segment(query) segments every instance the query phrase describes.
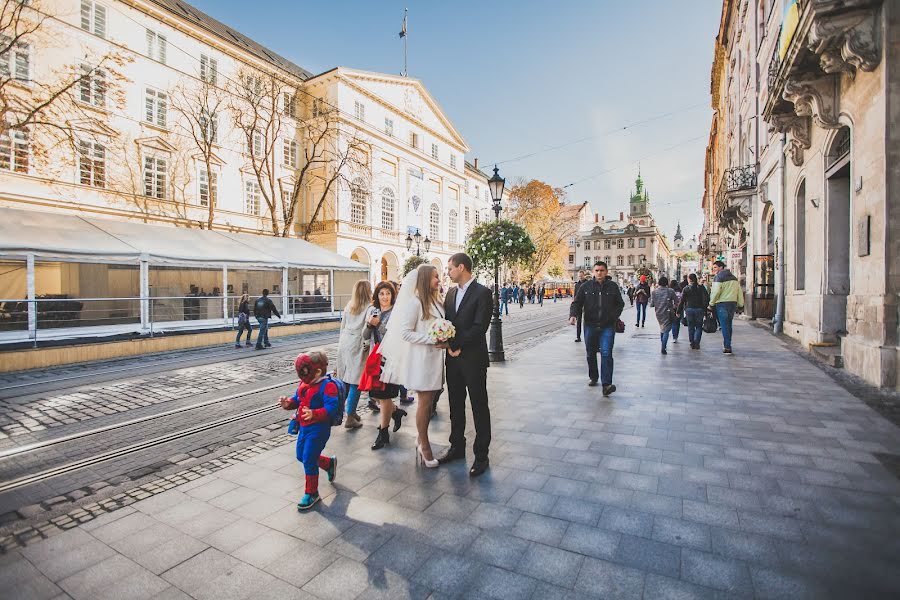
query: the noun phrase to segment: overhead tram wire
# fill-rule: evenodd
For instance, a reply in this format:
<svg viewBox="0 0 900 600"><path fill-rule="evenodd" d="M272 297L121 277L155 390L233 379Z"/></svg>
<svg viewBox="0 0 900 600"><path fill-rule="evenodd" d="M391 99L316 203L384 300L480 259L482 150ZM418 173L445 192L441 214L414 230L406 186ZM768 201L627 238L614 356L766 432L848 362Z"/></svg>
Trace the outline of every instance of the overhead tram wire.
<svg viewBox="0 0 900 600"><path fill-rule="evenodd" d="M552 151L596 138L611 135L640 125L694 109L706 105L705 101L693 105L630 123L593 136L589 136L517 157L497 162L498 165L516 161L543 153ZM299 87L273 70L267 73L277 81L316 101L352 121L358 120L356 116L323 99L318 97ZM199 65L200 61L199 57L167 39L165 44L186 56ZM141 28L146 28L146 24L139 22L113 5L107 7ZM36 12L54 20L65 26L81 30L77 27L60 19L56 16L33 8ZM401 146L423 153L425 151L399 138L393 138L394 142ZM218 75L223 80L239 86L245 85L240 81L235 79L220 71ZM149 58L144 54L127 46L116 44L139 56ZM117 115L126 119L140 123L144 121L121 115ZM215 88L224 93L229 93L226 89L216 84ZM170 133L187 138L191 136L172 131ZM256 68L242 60L241 64ZM104 39L108 42L115 44L112 40Z"/></svg>

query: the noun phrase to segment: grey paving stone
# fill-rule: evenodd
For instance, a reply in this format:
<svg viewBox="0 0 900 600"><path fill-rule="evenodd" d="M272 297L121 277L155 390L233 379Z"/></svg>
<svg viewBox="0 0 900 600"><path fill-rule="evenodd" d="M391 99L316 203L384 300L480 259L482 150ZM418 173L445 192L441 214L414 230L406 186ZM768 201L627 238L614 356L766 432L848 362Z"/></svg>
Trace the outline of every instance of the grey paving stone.
<svg viewBox="0 0 900 600"><path fill-rule="evenodd" d="M739 528L739 522L737 512L735 509L725 506L692 501L685 499L683 502L683 515L684 519L712 525L724 527Z"/></svg>
<svg viewBox="0 0 900 600"><path fill-rule="evenodd" d="M702 550L709 550L711 546L709 525L663 516L656 516L651 537L655 540L678 546L690 547Z"/></svg>
<svg viewBox="0 0 900 600"><path fill-rule="evenodd" d="M633 490L611 487L602 483L596 483L591 485L585 496L587 500L601 504L613 506L625 507L629 506L634 494Z"/></svg>
<svg viewBox="0 0 900 600"><path fill-rule="evenodd" d="M797 541L803 540L803 536L799 522L795 519L769 515L763 513L740 510L739 514L740 528L747 531L780 538Z"/></svg>
<svg viewBox="0 0 900 600"><path fill-rule="evenodd" d="M545 515L549 515L558 499L558 496L550 494L527 489L518 489L506 503L507 506L524 511Z"/></svg>
<svg viewBox="0 0 900 600"><path fill-rule="evenodd" d="M610 562L587 557L575 583L575 590L604 598L637 600L643 597L645 575L642 571Z"/></svg>
<svg viewBox="0 0 900 600"><path fill-rule="evenodd" d="M495 531L488 531L478 536L466 552L468 556L488 564L507 569L514 569L519 563L532 543L527 540Z"/></svg>
<svg viewBox="0 0 900 600"><path fill-rule="evenodd" d="M467 593L467 596L474 594L482 594L486 597L495 598L499 600L518 600L522 598L528 598L536 588L537 580L503 569L492 566L487 566L481 569L473 585Z"/></svg>
<svg viewBox="0 0 900 600"><path fill-rule="evenodd" d="M480 503L477 501L445 493L434 501L424 512L429 515L460 521L466 520L473 513Z"/></svg>
<svg viewBox="0 0 900 600"><path fill-rule="evenodd" d="M660 600L713 600L720 597L718 592L710 588L696 585L680 580L649 572L646 577L644 588L644 598Z"/></svg>
<svg viewBox="0 0 900 600"><path fill-rule="evenodd" d="M630 508L653 514L659 514L671 516L676 518L682 516L682 500L675 497L640 491L635 491L631 503Z"/></svg>
<svg viewBox="0 0 900 600"><path fill-rule="evenodd" d="M480 576L481 572L485 567L471 559L445 552L440 552L430 556L418 570L412 576L412 580L431 589L454 595L460 595L467 591Z"/></svg>
<svg viewBox="0 0 900 600"><path fill-rule="evenodd" d="M703 502L707 502L706 484L693 482L684 481L683 479L664 476L659 476L658 494L683 498Z"/></svg>
<svg viewBox="0 0 900 600"><path fill-rule="evenodd" d="M623 535L611 560L615 562L646 571L654 572L672 577L678 577L680 572L680 560L681 548L670 544L629 535Z"/></svg>
<svg viewBox="0 0 900 600"><path fill-rule="evenodd" d="M18 599L37 599L42 600L54 598L62 594L62 590L52 582L27 560L20 555L12 556L7 555L2 558L6 559L0 565L0 586L5 596Z"/></svg>
<svg viewBox="0 0 900 600"><path fill-rule="evenodd" d="M587 525L594 525L598 522L603 510L603 506L584 500L565 497L561 497L556 503L551 511L550 516L557 518Z"/></svg>
<svg viewBox="0 0 900 600"><path fill-rule="evenodd" d="M599 527L605 529L633 535L648 537L651 535L653 524L653 515L633 510L625 509L614 507L606 507L598 523Z"/></svg>
<svg viewBox="0 0 900 600"><path fill-rule="evenodd" d="M234 550L230 554L243 562L262 569L276 560L282 560L287 556L296 556L305 545L303 541L275 530L268 530L244 545Z"/></svg>
<svg viewBox="0 0 900 600"><path fill-rule="evenodd" d="M550 477L540 491L560 497L579 498L583 498L590 486L588 482L579 480L560 477Z"/></svg>
<svg viewBox="0 0 900 600"><path fill-rule="evenodd" d="M562 588L573 588L585 558L581 555L542 544L535 543L530 546L522 560L515 569L518 573L539 579Z"/></svg>
<svg viewBox="0 0 900 600"><path fill-rule="evenodd" d="M558 545L562 539L569 524L568 522L563 520L526 512L520 518L511 531L512 535L525 539L553 546Z"/></svg>
<svg viewBox="0 0 900 600"><path fill-rule="evenodd" d="M270 530L268 527L247 519L242 518L229 524L222 528L204 537L203 542L226 553L230 553L257 538Z"/></svg>
<svg viewBox="0 0 900 600"><path fill-rule="evenodd" d="M298 557L302 556L302 560L276 560L269 563L263 570L279 579L289 583L293 586L300 588L305 585L316 576L338 560L341 556L307 542L304 542L297 555Z"/></svg>
<svg viewBox="0 0 900 600"><path fill-rule="evenodd" d="M522 489L539 490L552 478L548 475L531 471L525 471L516 469L507 477L503 480L505 484L514 485Z"/></svg>
<svg viewBox="0 0 900 600"><path fill-rule="evenodd" d="M211 580L223 574L240 564L238 560L213 548L209 548L203 552L175 566L162 574L163 578L173 585L191 594L209 584Z"/></svg>
<svg viewBox="0 0 900 600"><path fill-rule="evenodd" d="M121 555L115 555L100 561L61 580L58 585L67 593L74 598L92 598L101 590L111 586L121 579L130 575L144 570L134 562Z"/></svg>
<svg viewBox="0 0 900 600"><path fill-rule="evenodd" d="M721 555L741 560L754 562L760 564L778 564L777 547L771 538L755 534L723 528L713 527L711 533L712 551Z"/></svg>
<svg viewBox="0 0 900 600"><path fill-rule="evenodd" d="M766 599L816 600L833 597L836 590L832 586L782 570L759 567L751 567L751 574L756 597Z"/></svg>
<svg viewBox="0 0 900 600"><path fill-rule="evenodd" d="M682 578L699 585L710 587L741 596L752 597L752 586L748 568L743 562L692 549L682 549Z"/></svg>
<svg viewBox="0 0 900 600"><path fill-rule="evenodd" d="M20 552L52 581L57 582L79 572L115 555L115 551L111 548L95 539L88 533L76 528L26 547Z"/></svg>
<svg viewBox="0 0 900 600"><path fill-rule="evenodd" d="M560 548L595 558L610 558L615 554L622 536L618 533L604 530L589 526L576 523L571 523L568 528L559 546Z"/></svg>
<svg viewBox="0 0 900 600"><path fill-rule="evenodd" d="M506 506L493 503L483 502L469 515L467 522L482 529L501 529L506 530L511 529L522 515L522 511Z"/></svg>
<svg viewBox="0 0 900 600"><path fill-rule="evenodd" d="M359 562L363 561L372 553L393 537L394 533L391 527L376 527L362 523L357 523L334 540L326 545L327 549Z"/></svg>
<svg viewBox="0 0 900 600"><path fill-rule="evenodd" d="M209 579L207 585L191 591L191 595L198 600L224 600L228 599L239 600L253 596L260 590L264 590L276 580L273 576L248 564L239 563L220 575Z"/></svg>
<svg viewBox="0 0 900 600"><path fill-rule="evenodd" d="M123 576L109 585L90 592L90 598L98 600L120 600L124 599L141 600L155 598L157 594L171 587L166 581L146 570L140 571Z"/></svg>

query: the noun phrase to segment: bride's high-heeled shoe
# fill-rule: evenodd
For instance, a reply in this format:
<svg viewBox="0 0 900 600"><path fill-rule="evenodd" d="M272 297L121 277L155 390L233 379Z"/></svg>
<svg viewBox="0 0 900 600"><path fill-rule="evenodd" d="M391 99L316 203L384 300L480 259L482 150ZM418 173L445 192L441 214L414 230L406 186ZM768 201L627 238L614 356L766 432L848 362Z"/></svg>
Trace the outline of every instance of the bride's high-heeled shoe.
<svg viewBox="0 0 900 600"><path fill-rule="evenodd" d="M420 459L423 465L428 468L435 468L439 466L439 462L437 459L433 459L429 460L425 458L420 445L417 441L416 446L416 450L417 464Z"/></svg>

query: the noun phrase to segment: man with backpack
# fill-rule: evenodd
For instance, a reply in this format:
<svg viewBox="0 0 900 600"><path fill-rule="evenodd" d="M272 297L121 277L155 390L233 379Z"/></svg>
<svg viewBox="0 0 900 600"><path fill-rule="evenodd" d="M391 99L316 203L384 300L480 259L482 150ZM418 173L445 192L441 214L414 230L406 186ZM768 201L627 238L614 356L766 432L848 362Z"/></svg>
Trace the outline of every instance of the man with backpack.
<svg viewBox="0 0 900 600"><path fill-rule="evenodd" d="M692 349L699 350L703 329L703 322L709 300L709 295L705 287L699 284L696 274L692 273L688 276L690 281L689 285L683 289L681 302L679 309L685 316L687 323L690 344Z"/></svg>
<svg viewBox="0 0 900 600"><path fill-rule="evenodd" d="M589 373L589 386L596 386L602 377L603 395L607 397L617 390L612 381L614 364L612 355L617 324L624 307L624 301L618 285L607 275L608 269L605 262L599 261L593 266L594 278L585 282L579 289L571 305L569 323L573 325L577 324L577 315L583 311L584 337ZM598 350L601 355L600 373L598 372L597 357Z"/></svg>
<svg viewBox="0 0 900 600"><path fill-rule="evenodd" d="M732 324L735 313L743 310L744 302L743 293L737 279L722 261L714 261L712 268L714 276L709 302L710 310L715 311L723 337L723 354L732 354Z"/></svg>
<svg viewBox="0 0 900 600"><path fill-rule="evenodd" d="M254 305L254 314L259 324L259 330L255 350L259 350L271 347L268 336L268 322L274 313L280 320L281 316L272 300L268 297L269 289L263 289L261 297L257 299Z"/></svg>

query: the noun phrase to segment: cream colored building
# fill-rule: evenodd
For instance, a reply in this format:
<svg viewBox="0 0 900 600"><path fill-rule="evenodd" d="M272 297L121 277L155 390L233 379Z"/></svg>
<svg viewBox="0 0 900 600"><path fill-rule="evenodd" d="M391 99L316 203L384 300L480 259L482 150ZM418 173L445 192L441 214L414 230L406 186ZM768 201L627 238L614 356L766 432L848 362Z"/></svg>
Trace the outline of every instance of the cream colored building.
<svg viewBox="0 0 900 600"><path fill-rule="evenodd" d="M900 95L900 5L891 1L765 0L756 3L725 0L713 73L713 106L718 108L715 124L724 124L724 131L715 127L707 162L707 174L721 177L704 229L725 234L717 251L741 271L751 316L773 318L776 329L796 338L821 356L878 386L898 387L898 294L900 290L898 210L900 131L892 100ZM711 160L721 154L725 161Z"/></svg>

